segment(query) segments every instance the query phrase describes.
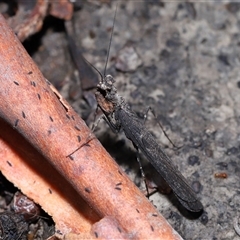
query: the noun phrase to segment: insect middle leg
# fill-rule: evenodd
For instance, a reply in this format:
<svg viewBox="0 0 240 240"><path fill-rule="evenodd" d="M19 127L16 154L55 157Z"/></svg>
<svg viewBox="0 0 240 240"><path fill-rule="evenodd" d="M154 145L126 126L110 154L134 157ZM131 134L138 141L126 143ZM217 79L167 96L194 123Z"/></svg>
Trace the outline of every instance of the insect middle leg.
<svg viewBox="0 0 240 240"><path fill-rule="evenodd" d="M150 110L156 120L157 122L157 123L161 129L165 136L169 141L172 145L173 147L178 149L182 147L180 145L180 147L175 145L168 136L166 132L161 124L158 120L154 111L152 107L149 106L147 109L146 113L144 115L144 119L143 124L145 124L147 117L147 116Z"/></svg>

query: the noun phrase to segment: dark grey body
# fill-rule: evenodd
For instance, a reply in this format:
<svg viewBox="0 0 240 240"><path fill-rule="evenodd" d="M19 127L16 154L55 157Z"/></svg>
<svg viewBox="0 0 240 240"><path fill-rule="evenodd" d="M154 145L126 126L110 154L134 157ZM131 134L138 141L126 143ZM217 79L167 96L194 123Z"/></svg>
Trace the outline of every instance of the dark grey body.
<svg viewBox="0 0 240 240"><path fill-rule="evenodd" d="M118 132L122 128L127 138L130 139L135 147L141 150L146 157L153 166L169 185L172 189L175 195L184 207L189 210L197 213L203 209L201 202L197 199L196 195L188 184L186 180L168 157L161 149L155 140L153 136L145 127L141 120L137 117L135 113L131 111L128 105L121 96L117 95L117 89L113 86L114 80L111 75L106 75L99 83L95 95L99 106L103 112L109 125L114 132Z"/></svg>

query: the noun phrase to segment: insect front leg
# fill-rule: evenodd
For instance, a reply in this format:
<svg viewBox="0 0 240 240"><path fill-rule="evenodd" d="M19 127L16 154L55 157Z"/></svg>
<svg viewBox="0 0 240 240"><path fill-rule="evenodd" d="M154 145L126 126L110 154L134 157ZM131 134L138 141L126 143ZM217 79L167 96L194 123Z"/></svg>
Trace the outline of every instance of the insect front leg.
<svg viewBox="0 0 240 240"><path fill-rule="evenodd" d="M115 118L114 120L114 117L109 115L104 115L103 117L111 129L114 133L118 133L120 131L121 127L121 122L117 119Z"/></svg>
<svg viewBox="0 0 240 240"><path fill-rule="evenodd" d="M98 117L96 121L97 112L99 107L97 105L97 108L94 115L94 122L91 128L91 132L89 134L86 138L84 143L82 144L72 152L65 157L70 157L68 158L72 159L72 155L84 146L88 145L90 141L96 138L92 133L94 132L98 125L101 119L105 118L105 115L103 114L99 117Z"/></svg>

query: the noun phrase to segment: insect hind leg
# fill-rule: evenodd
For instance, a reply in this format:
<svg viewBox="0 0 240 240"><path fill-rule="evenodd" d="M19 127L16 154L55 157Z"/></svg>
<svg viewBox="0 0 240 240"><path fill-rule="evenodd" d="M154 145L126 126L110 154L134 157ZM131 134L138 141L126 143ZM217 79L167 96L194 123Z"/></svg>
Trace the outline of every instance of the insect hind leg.
<svg viewBox="0 0 240 240"><path fill-rule="evenodd" d="M137 160L139 167L142 179L143 179L147 193L147 197L148 199L150 195L149 190L147 183L146 176L144 172L140 157L140 153L138 148L137 146L133 144L134 147L137 151Z"/></svg>

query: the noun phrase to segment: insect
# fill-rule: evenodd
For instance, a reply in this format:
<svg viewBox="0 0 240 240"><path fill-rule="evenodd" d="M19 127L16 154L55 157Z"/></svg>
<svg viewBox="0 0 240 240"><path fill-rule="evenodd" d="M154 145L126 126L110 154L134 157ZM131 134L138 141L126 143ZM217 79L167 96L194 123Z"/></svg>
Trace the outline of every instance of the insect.
<svg viewBox="0 0 240 240"><path fill-rule="evenodd" d="M173 192L182 205L187 209L193 212L200 212L203 208L202 203L197 199L196 195L188 184L184 177L157 143L153 136L146 128L141 120L130 108L130 107L123 98L119 95L115 86L114 85L115 79L110 75L105 75L106 71L109 54L116 15L116 10L115 12L112 31L110 40L104 74L102 75L100 71L93 66L94 69L98 72L101 77L101 79L97 86L97 89L95 94L98 106L103 112L105 120L113 131L117 133L122 129L128 139L130 139L134 146L142 152L148 160L173 190Z"/></svg>
<svg viewBox="0 0 240 240"><path fill-rule="evenodd" d="M131 140L134 146L142 152L153 166L169 185L172 189L175 195L184 207L189 210L197 213L203 209L201 202L197 199L196 195L188 184L186 180L180 172L174 165L170 159L159 146L151 133L146 128L136 114L131 110L129 106L122 97L118 95L117 90L114 85L114 79L111 75L107 75L102 77L100 82L97 86L97 90L95 94L98 105L102 111L109 126L115 132L119 132L122 128L127 138Z"/></svg>

